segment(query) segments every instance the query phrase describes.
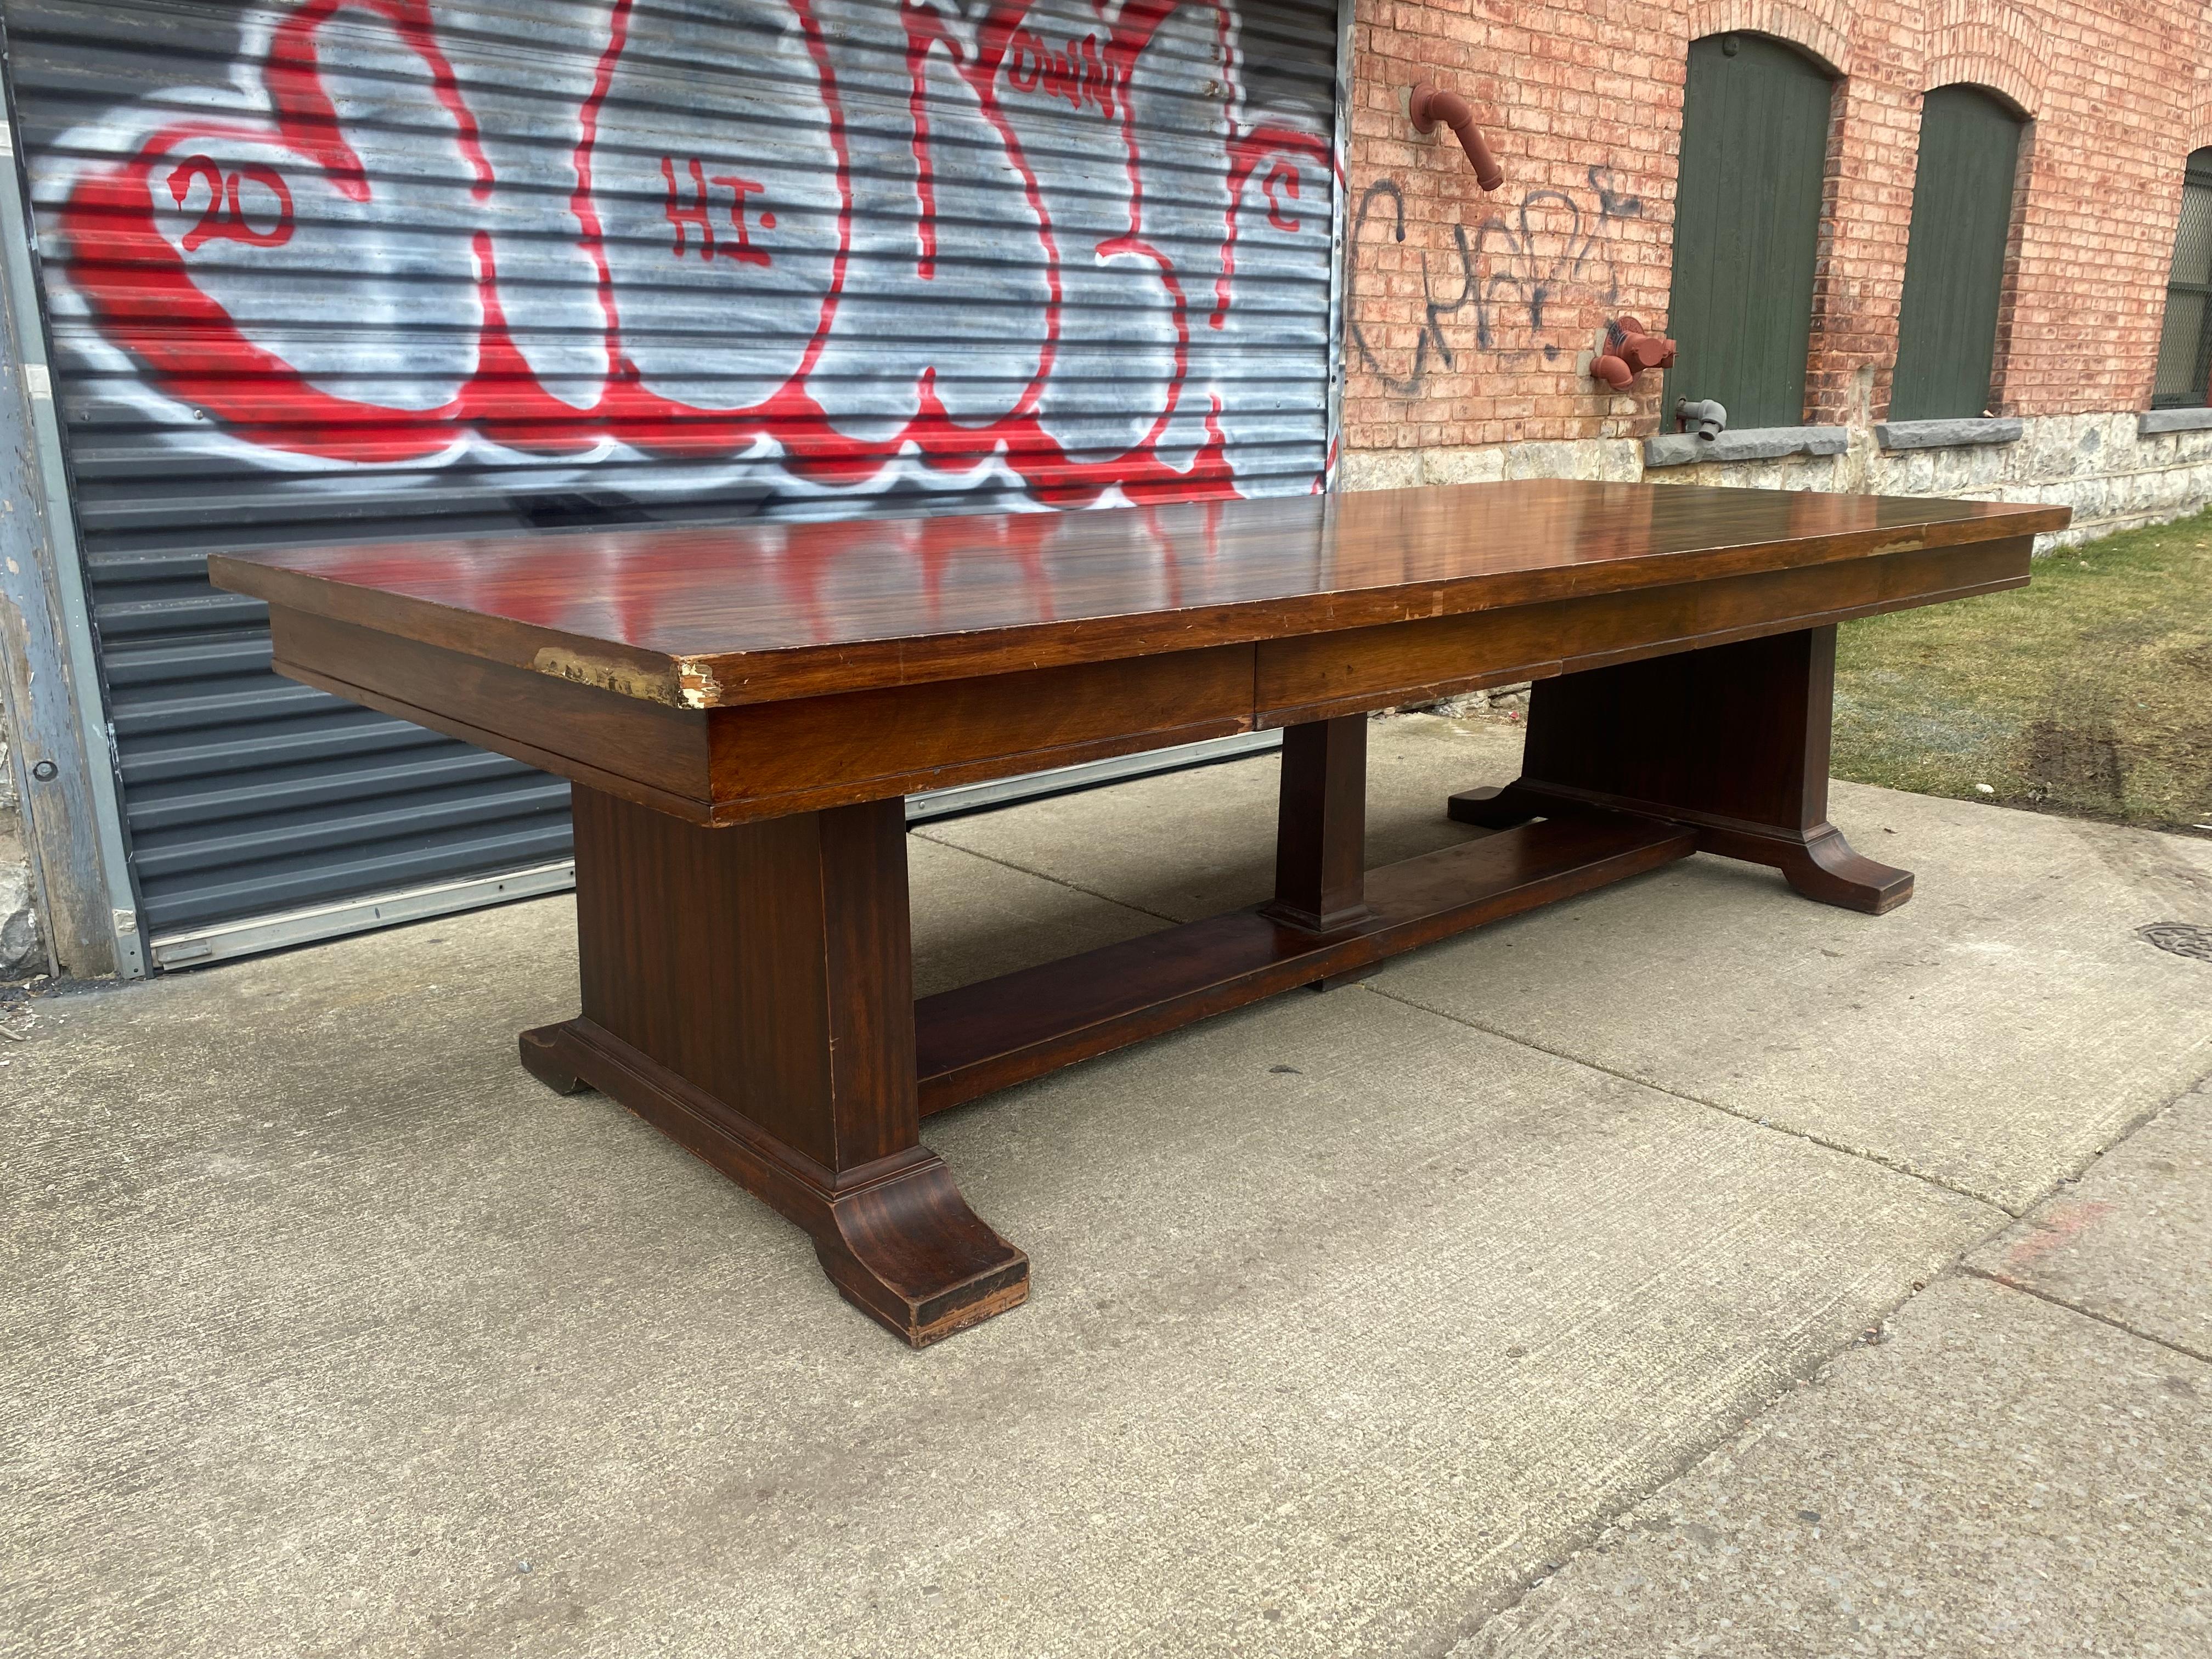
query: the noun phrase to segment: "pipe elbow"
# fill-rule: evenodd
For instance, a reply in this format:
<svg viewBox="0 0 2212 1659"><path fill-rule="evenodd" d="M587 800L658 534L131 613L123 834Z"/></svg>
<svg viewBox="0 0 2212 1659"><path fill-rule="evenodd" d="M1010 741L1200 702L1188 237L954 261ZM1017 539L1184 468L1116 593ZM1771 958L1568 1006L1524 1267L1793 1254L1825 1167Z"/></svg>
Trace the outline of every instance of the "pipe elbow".
<svg viewBox="0 0 2212 1659"><path fill-rule="evenodd" d="M1626 361L1617 356L1607 354L1596 356L1589 366L1590 374L1606 384L1617 392L1625 392L1630 389L1635 378L1635 371Z"/></svg>
<svg viewBox="0 0 2212 1659"><path fill-rule="evenodd" d="M1440 123L1449 128L1459 140L1474 168L1478 185L1486 192L1496 191L1504 183L1504 174L1474 118L1474 108L1462 94L1424 82L1414 88L1409 101L1409 112L1417 129L1426 133Z"/></svg>
<svg viewBox="0 0 2212 1659"><path fill-rule="evenodd" d="M1473 123L1474 111L1468 100L1456 91L1443 88L1432 88L1428 100L1427 109L1430 125L1440 122L1457 132Z"/></svg>

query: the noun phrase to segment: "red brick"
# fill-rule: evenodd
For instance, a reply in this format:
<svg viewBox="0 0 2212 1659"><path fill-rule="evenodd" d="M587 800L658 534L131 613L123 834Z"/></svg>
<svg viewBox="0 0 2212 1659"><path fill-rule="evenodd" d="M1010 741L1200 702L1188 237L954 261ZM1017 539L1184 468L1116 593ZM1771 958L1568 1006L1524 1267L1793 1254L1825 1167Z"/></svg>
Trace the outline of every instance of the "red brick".
<svg viewBox="0 0 2212 1659"><path fill-rule="evenodd" d="M1647 6L1492 0L1471 14L1458 0L1358 0L1348 175L1353 210L1377 179L1395 180L1405 201L1406 242L1392 240L1395 216L1376 216L1354 240L1350 313L1377 360L1348 346L1346 440L1354 448L1595 437L1624 426L1575 365L1607 316L1628 313L1664 328L1686 53L1693 33L1739 27L1783 33L1846 71L1835 102L1808 376L1808 419L1827 421L1886 413L1910 224L1920 96L1931 87L1962 79L1992 87L2051 127L2050 143L2027 129L2014 239L2001 310L1994 407L2024 415L2137 409L2148 404L2185 154L2212 139L2212 51L2200 51L2197 17L2181 24L2162 8L2075 0L1662 0ZM1468 94L1509 178L1502 191L1485 199L1448 135L1415 136L1400 112L1398 88L1431 73ZM1399 396L1383 380L1409 374L1431 302L1448 307L1462 291L1454 223L1478 252L1474 296L1438 319L1419 387ZM1564 193L1583 215L1572 240L1539 212L1522 247L1521 204L1532 191ZM1644 377L1631 430L1657 429L1656 376ZM1634 215L1603 214L1592 167L1619 200L1641 204ZM1548 294L1539 327L1525 297L1539 283ZM1863 380L1872 380L1872 409L1855 407Z"/></svg>

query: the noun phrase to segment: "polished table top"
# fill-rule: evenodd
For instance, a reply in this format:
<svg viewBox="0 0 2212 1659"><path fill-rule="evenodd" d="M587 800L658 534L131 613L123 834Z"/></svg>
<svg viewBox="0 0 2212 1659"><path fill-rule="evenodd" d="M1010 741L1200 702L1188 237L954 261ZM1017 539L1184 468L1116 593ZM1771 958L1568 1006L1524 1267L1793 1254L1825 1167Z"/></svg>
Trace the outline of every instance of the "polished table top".
<svg viewBox="0 0 2212 1659"><path fill-rule="evenodd" d="M224 554L210 561L216 584L283 605L678 707L707 708L1166 652L2028 535L2063 527L2066 508L1796 491L1534 480L1079 512L501 534Z"/></svg>

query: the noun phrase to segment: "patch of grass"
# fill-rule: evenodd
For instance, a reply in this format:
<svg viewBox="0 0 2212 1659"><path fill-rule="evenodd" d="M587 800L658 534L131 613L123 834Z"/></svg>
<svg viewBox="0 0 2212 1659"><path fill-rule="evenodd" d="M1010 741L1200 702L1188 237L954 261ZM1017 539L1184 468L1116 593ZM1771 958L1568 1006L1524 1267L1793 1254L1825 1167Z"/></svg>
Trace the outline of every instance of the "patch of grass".
<svg viewBox="0 0 2212 1659"><path fill-rule="evenodd" d="M1997 802L2185 831L2212 823L2212 512L2173 524L2120 533L2037 559L2028 588L1844 623L1839 639L1833 769L1838 776L1926 793Z"/></svg>

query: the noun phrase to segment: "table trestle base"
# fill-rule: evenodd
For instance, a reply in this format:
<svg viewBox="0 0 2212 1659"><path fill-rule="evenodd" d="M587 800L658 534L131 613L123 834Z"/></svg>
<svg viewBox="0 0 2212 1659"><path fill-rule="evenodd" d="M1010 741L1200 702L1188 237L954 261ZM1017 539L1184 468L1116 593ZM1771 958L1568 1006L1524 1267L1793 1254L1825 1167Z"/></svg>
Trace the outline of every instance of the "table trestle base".
<svg viewBox="0 0 2212 1659"><path fill-rule="evenodd" d="M524 1034L523 1063L556 1089L590 1083L807 1230L827 1274L847 1301L919 1347L1019 1304L1026 1295L1029 1261L970 1210L940 1158L919 1141L904 817L897 798L713 830L580 785L574 792L581 1018Z"/></svg>
<svg viewBox="0 0 2212 1659"><path fill-rule="evenodd" d="M1474 789L1450 798L1453 819L1497 830L1558 813L1613 811L1669 820L1693 830L1698 851L1777 867L1800 894L1820 902L1881 915L1911 897L1912 875L1858 855L1826 817L1836 630L1828 625L1540 681L1533 687L1522 777L1501 789Z"/></svg>
<svg viewBox="0 0 2212 1659"><path fill-rule="evenodd" d="M1018 1305L1027 1294L1028 1260L970 1209L943 1163L918 1138L923 1115L1278 994L1360 978L1395 955L1708 851L1777 866L1809 897L1878 913L1910 896L1911 876L1856 856L1825 817L1834 629L1824 627L1593 670L1535 686L1521 780L1451 798L1449 816L1494 833L1375 870L1364 870L1367 718L1346 714L1293 726L1283 750L1274 892L1267 902L915 1000L902 803L894 798L711 830L580 785L574 792L582 1018L523 1035L524 1063L554 1088L597 1087L809 1231L828 1276L850 1303L918 1347Z"/></svg>
<svg viewBox="0 0 2212 1659"><path fill-rule="evenodd" d="M1029 1260L977 1215L921 1134L924 1115L1273 994L1361 979L1401 952L1704 851L1774 866L1808 897L1880 914L1910 896L1911 877L1855 854L1826 815L1836 622L2024 586L2037 538L2066 527L2066 508L1756 489L1521 480L1055 514L973 514L897 522L596 526L588 535L527 534L216 554L210 580L267 604L279 672L566 778L573 785L580 1017L523 1035L524 1064L553 1088L599 1088L805 1229L838 1291L909 1344L927 1345L1024 1301ZM1284 729L1273 891L1263 903L915 1001L902 795L1242 731ZM1448 816L1493 833L1370 872L1364 819L1369 713L1533 680L1523 775L1511 786L1454 795ZM1495 954L1470 951L1464 969L1497 971Z"/></svg>

